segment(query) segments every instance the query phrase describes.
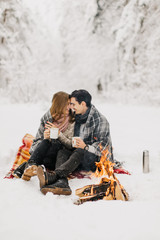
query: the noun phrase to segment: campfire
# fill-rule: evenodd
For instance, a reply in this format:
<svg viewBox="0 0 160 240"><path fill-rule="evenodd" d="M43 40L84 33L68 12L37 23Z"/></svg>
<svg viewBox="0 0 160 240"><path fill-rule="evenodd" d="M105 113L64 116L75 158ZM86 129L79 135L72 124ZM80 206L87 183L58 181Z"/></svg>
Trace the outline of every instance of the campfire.
<svg viewBox="0 0 160 240"><path fill-rule="evenodd" d="M98 178L101 178L100 182L101 183L97 184L88 185L76 190L76 195L80 198L74 203L80 205L81 204L87 201L96 201L101 199L106 200L118 200L127 201L129 200L129 196L128 194L117 178L114 173L114 168L113 170L114 163L112 163L109 159L110 154L108 150L108 148L106 148L106 149L102 151L102 155L100 161L101 162L96 162L96 170L94 174L93 175Z"/></svg>

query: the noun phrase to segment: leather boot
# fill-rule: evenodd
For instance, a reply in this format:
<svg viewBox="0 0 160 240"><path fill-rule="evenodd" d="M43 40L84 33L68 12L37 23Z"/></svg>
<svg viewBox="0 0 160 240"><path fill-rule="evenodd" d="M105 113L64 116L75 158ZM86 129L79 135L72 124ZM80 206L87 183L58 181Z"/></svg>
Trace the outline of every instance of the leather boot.
<svg viewBox="0 0 160 240"><path fill-rule="evenodd" d="M22 176L22 179L28 181L29 181L31 177L37 175L37 164L34 162L30 161L29 163L28 161L25 167L24 172Z"/></svg>
<svg viewBox="0 0 160 240"><path fill-rule="evenodd" d="M55 183L50 185L46 185L41 188L41 191L45 196L47 192L51 192L56 195L71 195L72 193L71 189L68 184L68 179L66 178L62 178L58 179Z"/></svg>
<svg viewBox="0 0 160 240"><path fill-rule="evenodd" d="M13 176L17 178L21 178L23 174L25 167L27 163L28 162L24 162L16 168L12 174Z"/></svg>
<svg viewBox="0 0 160 240"><path fill-rule="evenodd" d="M57 175L54 171L52 172L47 172L45 168L41 166L38 166L37 171L37 176L39 180L40 186L41 189L44 185L52 184L55 183L57 179Z"/></svg>

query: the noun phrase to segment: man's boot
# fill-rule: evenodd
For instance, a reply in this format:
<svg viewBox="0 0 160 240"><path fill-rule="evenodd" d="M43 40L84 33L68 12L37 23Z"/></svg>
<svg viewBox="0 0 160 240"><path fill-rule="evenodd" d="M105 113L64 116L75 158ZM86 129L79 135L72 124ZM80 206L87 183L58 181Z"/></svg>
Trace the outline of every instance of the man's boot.
<svg viewBox="0 0 160 240"><path fill-rule="evenodd" d="M22 179L28 181L29 181L31 177L37 175L37 164L34 162L30 161L29 163L28 161L25 167L24 172L22 176Z"/></svg>
<svg viewBox="0 0 160 240"><path fill-rule="evenodd" d="M68 179L66 178L62 178L58 179L55 183L50 185L46 185L41 188L41 191L45 196L47 192L52 192L53 194L60 195L71 195L72 193L71 189L68 184Z"/></svg>
<svg viewBox="0 0 160 240"><path fill-rule="evenodd" d="M56 173L54 171L50 172L47 172L46 169L41 166L38 166L37 171L37 176L39 180L40 186L41 189L44 185L46 185L55 183L58 177Z"/></svg>
<svg viewBox="0 0 160 240"><path fill-rule="evenodd" d="M24 162L16 168L12 174L13 176L17 178L21 178L23 174L25 167L27 163L28 162Z"/></svg>

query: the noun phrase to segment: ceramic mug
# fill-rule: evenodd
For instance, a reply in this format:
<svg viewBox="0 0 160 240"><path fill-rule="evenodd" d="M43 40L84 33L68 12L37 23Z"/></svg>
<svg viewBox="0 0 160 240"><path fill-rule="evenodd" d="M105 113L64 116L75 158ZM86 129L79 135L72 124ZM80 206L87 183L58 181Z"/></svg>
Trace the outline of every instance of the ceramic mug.
<svg viewBox="0 0 160 240"><path fill-rule="evenodd" d="M58 134L59 130L58 128L53 127L51 128L50 129L50 138L53 139L57 139L58 138Z"/></svg>
<svg viewBox="0 0 160 240"><path fill-rule="evenodd" d="M76 145L76 139L80 139L80 137L72 137L72 147L75 147Z"/></svg>

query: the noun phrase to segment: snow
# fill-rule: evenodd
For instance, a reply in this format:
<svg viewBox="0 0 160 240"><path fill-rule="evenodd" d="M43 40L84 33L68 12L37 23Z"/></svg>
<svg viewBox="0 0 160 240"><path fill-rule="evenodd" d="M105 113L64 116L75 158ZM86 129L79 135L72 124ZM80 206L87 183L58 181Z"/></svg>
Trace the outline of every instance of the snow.
<svg viewBox="0 0 160 240"><path fill-rule="evenodd" d="M132 176L119 174L117 176L121 183L130 195L130 202L114 201L104 201L88 202L78 206L72 203L76 198L74 191L78 188L88 184L94 183L100 181L97 179L74 179L69 181L72 192L72 196L58 196L48 193L45 197L39 190L39 183L37 177L33 177L30 182L26 182L20 179L15 179L11 180L3 178L12 165L18 148L21 144L21 140L25 133L35 134L38 127L40 118L47 109L48 104L0 104L0 109L1 115L0 122L1 126L0 143L0 186L1 190L0 203L0 233L1 239L7 240L48 239L69 239L73 240L86 239L111 239L138 240L142 239L149 240L160 240L160 231L159 227L160 215L160 150L159 145L160 139L160 130L159 126L160 118L160 109L156 107L137 106L114 104L108 104L103 99L94 101L95 106L106 116L110 123L111 133L114 149L115 158L125 162L123 167L131 172ZM150 172L145 175L142 171L142 154L145 149L149 150L150 158Z"/></svg>

